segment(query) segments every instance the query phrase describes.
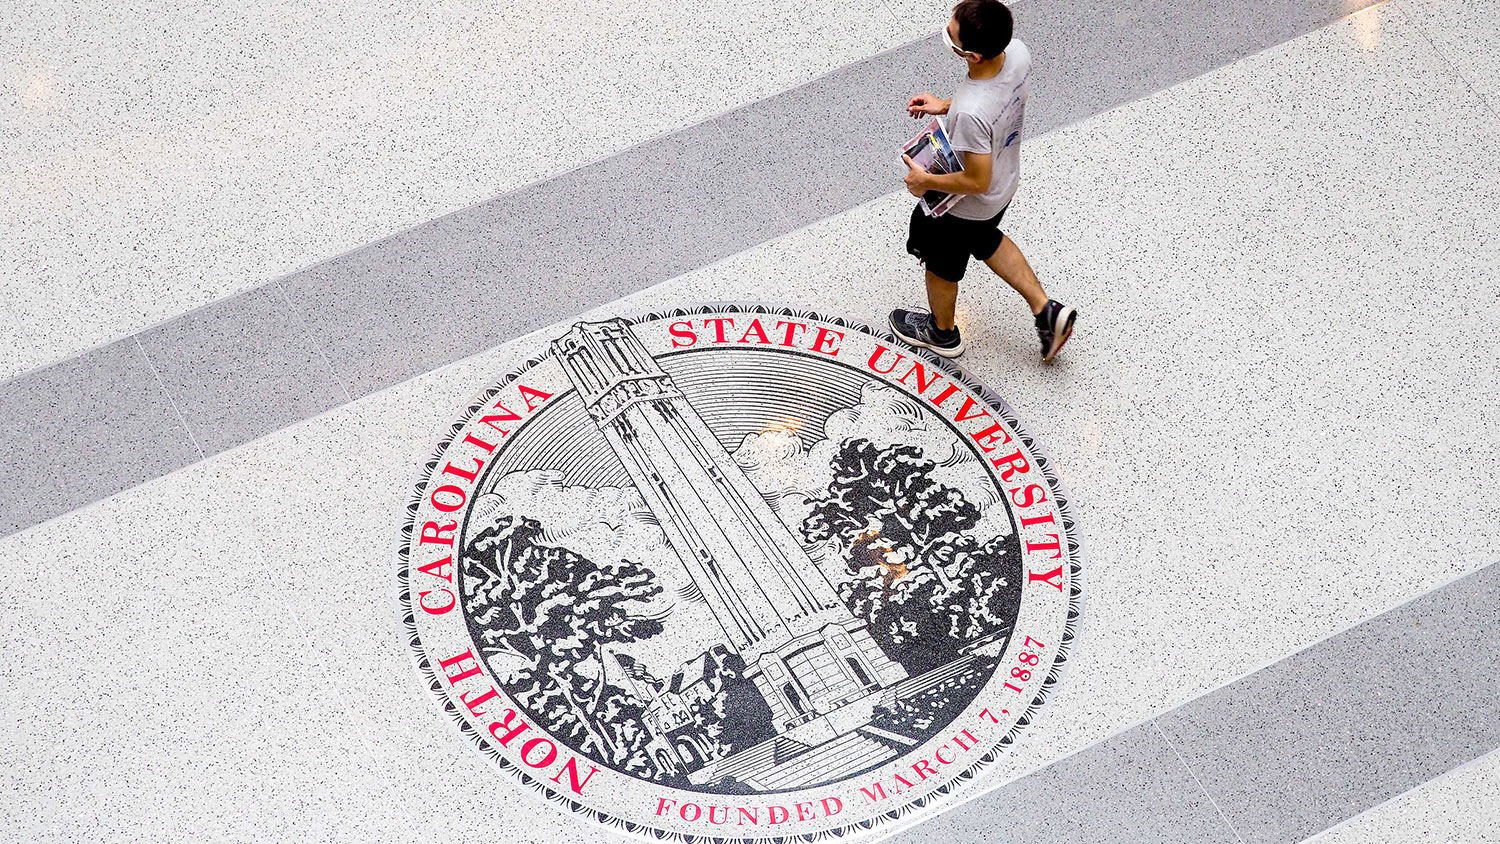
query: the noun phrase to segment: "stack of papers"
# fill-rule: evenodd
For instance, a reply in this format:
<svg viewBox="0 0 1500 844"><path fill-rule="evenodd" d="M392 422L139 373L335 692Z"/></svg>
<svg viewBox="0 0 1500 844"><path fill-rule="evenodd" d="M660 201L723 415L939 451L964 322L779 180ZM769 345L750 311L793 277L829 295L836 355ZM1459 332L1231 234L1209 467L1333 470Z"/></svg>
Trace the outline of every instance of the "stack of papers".
<svg viewBox="0 0 1500 844"><path fill-rule="evenodd" d="M928 172L938 174L960 172L964 169L960 158L953 150L942 123L937 117L933 117L923 128L921 132L910 140L903 148L903 152L916 164ZM952 194L934 190L925 193L919 201L924 212L933 217L941 216L964 197L960 194Z"/></svg>

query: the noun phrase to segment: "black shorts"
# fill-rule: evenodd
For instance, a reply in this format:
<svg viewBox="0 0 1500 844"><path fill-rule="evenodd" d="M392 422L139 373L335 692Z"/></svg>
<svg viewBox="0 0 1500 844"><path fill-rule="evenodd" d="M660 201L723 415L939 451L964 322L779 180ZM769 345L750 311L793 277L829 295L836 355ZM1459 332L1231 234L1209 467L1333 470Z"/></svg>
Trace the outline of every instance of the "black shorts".
<svg viewBox="0 0 1500 844"><path fill-rule="evenodd" d="M919 203L912 212L906 250L924 263L926 270L942 279L953 282L959 282L965 273L970 255L982 261L992 257L1004 237L998 226L1008 206L988 220L971 220L957 217L949 213L939 217L932 217L924 213Z"/></svg>

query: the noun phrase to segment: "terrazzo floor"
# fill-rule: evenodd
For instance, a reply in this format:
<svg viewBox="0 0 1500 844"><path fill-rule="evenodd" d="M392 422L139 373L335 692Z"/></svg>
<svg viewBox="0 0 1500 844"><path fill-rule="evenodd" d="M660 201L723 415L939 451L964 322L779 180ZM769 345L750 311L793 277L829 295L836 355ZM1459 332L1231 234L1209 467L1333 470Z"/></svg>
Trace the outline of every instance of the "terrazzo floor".
<svg viewBox="0 0 1500 844"><path fill-rule="evenodd" d="M1498 9L1458 0L1394 0L1025 143L1024 186L1005 222L1053 295L1081 308L1078 335L1055 366L1039 366L1019 298L974 267L960 299L968 372L1005 398L1054 457L1085 537L1088 595L1078 660L1022 740L961 794L969 804L1113 737L1121 758L1190 758L1193 753L1142 741L1141 725L1500 559L1500 413L1490 388L1499 355L1500 223ZM860 2L830 12L780 0L749 15L721 2L686 13L667 4L598 9L554 0L521 8L224 6L143 14L132 8L23 7L0 38L15 92L5 131L0 376L18 375L456 209L590 161L929 34L941 4ZM419 841L618 842L613 831L568 819L503 779L466 748L415 676L392 598L396 528L419 465L472 398L557 325L373 392L243 443L0 540L0 605L7 620L0 838L18 841ZM712 301L767 302L875 323L920 296L918 269L902 248L912 198L897 190L575 316L565 323ZM1319 841L1500 841L1498 760L1493 752L1327 822ZM1279 840L1205 792L1189 809L1223 829L1177 829L1158 840ZM577 19L608 28L599 61L636 70L603 77L567 60L588 41ZM1435 681L1500 701L1493 665ZM496 156L520 132L556 155ZM284 58L272 75L245 58L267 42ZM746 71L729 77L704 72L727 53ZM235 56L233 85L200 81ZM506 290L519 309L553 291ZM1204 788L1184 761L1180 789ZM153 53L164 31L186 46ZM1026 840L995 829L974 840ZM928 840L917 823L901 839Z"/></svg>

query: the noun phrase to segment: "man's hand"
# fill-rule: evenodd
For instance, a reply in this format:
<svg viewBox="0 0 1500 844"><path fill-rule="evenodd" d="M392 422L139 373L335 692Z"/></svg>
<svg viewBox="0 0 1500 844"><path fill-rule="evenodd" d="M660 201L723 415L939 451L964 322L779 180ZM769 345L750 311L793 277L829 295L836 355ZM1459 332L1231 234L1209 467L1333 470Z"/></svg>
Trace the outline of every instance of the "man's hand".
<svg viewBox="0 0 1500 844"><path fill-rule="evenodd" d="M939 115L948 113L951 102L938 97L930 93L924 92L916 95L911 98L906 107L908 114L914 118L919 118L925 115Z"/></svg>
<svg viewBox="0 0 1500 844"><path fill-rule="evenodd" d="M929 175L922 167L917 164L908 156L903 154L902 158L909 168L904 180L907 189L913 196L920 197L926 192Z"/></svg>

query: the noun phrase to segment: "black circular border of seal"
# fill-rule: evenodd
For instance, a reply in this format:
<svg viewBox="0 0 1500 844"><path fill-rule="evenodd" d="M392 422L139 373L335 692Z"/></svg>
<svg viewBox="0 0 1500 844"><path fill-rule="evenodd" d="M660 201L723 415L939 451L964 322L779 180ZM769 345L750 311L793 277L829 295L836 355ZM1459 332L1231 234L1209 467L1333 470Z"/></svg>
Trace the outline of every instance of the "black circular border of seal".
<svg viewBox="0 0 1500 844"><path fill-rule="evenodd" d="M925 350L916 350L948 377L998 410L1034 456L1051 486L1068 538L1071 590L1061 644L1045 679L1025 711L1005 735L972 764L929 793L876 816L834 828L808 833L743 839L681 833L636 823L557 794L490 747L445 693L439 675L423 649L409 593L409 547L417 513L431 475L459 431L503 389L552 355L548 350L515 367L468 406L421 467L406 506L407 516L399 534L396 576L397 600L408 645L422 679L474 750L510 778L547 803L593 823L639 839L680 842L684 844L739 844L746 841L785 844L838 841L896 823L956 792L994 762L1015 743L1064 676L1072 658L1071 651L1080 630L1085 592L1082 539L1071 511L1070 498L1053 468L1053 458L1037 443L1007 401L968 374L960 365ZM827 316L813 311L754 303L721 302L678 307L623 319L631 325L677 317L692 317L730 312L818 321L866 333L887 343L904 345L891 334L855 320Z"/></svg>

